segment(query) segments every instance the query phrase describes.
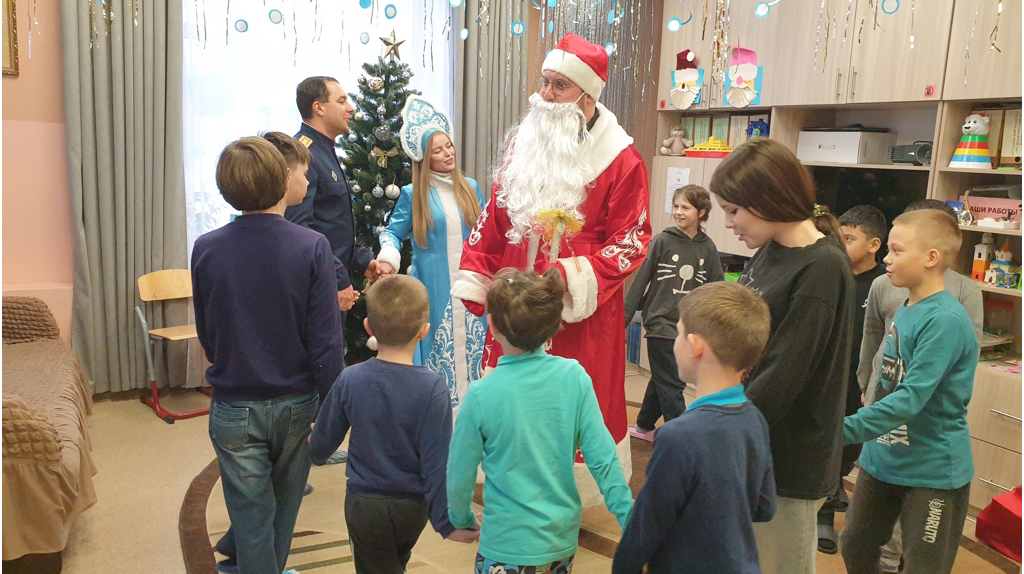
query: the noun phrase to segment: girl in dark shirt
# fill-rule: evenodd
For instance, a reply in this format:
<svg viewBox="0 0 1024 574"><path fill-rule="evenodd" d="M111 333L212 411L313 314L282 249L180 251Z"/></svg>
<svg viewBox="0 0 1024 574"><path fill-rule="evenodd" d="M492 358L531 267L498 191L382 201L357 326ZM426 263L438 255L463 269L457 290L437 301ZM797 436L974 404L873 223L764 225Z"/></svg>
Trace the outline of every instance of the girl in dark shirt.
<svg viewBox="0 0 1024 574"><path fill-rule="evenodd" d="M709 186L724 212L726 224L747 246L758 250L746 266L740 282L754 289L768 304L772 319L771 336L761 361L751 370L745 384L747 397L761 410L769 425L779 510L771 522L754 525L762 569L764 573L807 574L815 573L816 535L816 513L838 480L847 379L851 349L855 288L851 266L842 244L838 221L815 204L816 190L812 176L786 147L774 140L756 138L732 151L715 172Z"/></svg>

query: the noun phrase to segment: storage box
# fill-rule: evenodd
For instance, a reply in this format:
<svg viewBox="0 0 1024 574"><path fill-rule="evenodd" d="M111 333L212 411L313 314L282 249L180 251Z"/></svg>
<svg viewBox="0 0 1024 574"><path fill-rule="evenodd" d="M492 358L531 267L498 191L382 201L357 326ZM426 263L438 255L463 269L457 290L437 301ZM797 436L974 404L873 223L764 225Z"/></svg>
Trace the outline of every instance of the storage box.
<svg viewBox="0 0 1024 574"><path fill-rule="evenodd" d="M799 160L806 162L817 162L859 164L891 164L891 152L896 140L896 135L891 133L844 131L800 131L796 154Z"/></svg>

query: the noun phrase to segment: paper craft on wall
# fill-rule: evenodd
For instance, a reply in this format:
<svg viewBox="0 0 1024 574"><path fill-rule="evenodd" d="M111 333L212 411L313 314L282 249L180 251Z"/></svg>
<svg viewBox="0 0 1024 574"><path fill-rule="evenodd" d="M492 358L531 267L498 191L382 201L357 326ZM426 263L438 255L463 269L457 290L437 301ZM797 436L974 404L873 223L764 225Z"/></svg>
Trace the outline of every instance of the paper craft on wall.
<svg viewBox="0 0 1024 574"><path fill-rule="evenodd" d="M763 67L756 64L756 51L733 46L732 63L726 71L726 77L724 95L724 102L728 105L738 108L759 104L762 86Z"/></svg>
<svg viewBox="0 0 1024 574"><path fill-rule="evenodd" d="M673 201L675 190L676 190L689 184L689 180L690 168L668 168L667 174L666 193L665 212L670 215L673 211Z"/></svg>
<svg viewBox="0 0 1024 574"><path fill-rule="evenodd" d="M700 103L701 95L701 89L703 82L704 70L697 68L695 56L691 50L687 49L677 54L676 69L671 72L672 88L669 95L669 99L674 108L683 110L688 109L691 105Z"/></svg>

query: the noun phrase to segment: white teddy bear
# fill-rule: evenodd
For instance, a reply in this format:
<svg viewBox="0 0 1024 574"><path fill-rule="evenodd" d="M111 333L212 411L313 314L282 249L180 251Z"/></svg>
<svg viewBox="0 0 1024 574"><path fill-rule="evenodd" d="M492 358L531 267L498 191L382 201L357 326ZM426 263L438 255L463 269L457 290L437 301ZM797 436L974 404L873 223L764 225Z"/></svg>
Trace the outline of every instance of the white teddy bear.
<svg viewBox="0 0 1024 574"><path fill-rule="evenodd" d="M988 117L976 114L972 114L967 117L963 126L962 127L962 133L966 135L989 135L989 124L990 120Z"/></svg>

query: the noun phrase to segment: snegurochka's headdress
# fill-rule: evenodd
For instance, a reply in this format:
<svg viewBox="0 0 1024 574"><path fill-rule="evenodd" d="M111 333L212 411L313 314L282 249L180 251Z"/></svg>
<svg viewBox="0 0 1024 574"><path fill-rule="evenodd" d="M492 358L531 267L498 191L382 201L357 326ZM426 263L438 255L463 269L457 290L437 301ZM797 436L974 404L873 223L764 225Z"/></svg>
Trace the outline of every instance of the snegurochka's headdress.
<svg viewBox="0 0 1024 574"><path fill-rule="evenodd" d="M428 153L427 146L430 138L434 133L439 131L444 133L454 142L452 123L448 115L425 99L416 95L409 95L401 113L403 125L400 131L400 138L402 146L406 153L413 161L421 162Z"/></svg>

